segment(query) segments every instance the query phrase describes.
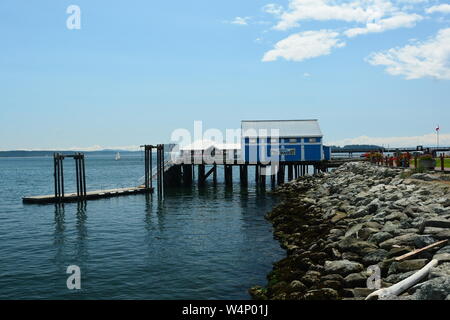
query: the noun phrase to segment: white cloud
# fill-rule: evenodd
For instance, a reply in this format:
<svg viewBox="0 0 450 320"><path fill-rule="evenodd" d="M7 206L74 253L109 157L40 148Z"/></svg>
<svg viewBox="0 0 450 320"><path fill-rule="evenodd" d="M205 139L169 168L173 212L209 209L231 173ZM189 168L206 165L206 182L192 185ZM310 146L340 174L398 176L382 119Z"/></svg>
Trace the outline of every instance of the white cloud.
<svg viewBox="0 0 450 320"><path fill-rule="evenodd" d="M328 0L290 0L289 6L289 10L281 13L280 20L274 28L278 30L286 30L293 27L297 27L299 22L303 20L316 20L320 21L335 20L350 22L366 23L370 21L381 19L389 12L394 11L394 7L390 1L384 0L368 0L362 1L358 0L342 2L337 3L336 1Z"/></svg>
<svg viewBox="0 0 450 320"><path fill-rule="evenodd" d="M250 17L236 17L231 21L229 23L237 25L248 25L248 21L250 20Z"/></svg>
<svg viewBox="0 0 450 320"><path fill-rule="evenodd" d="M429 0L397 0L398 3L405 3L412 4L425 3L429 2Z"/></svg>
<svg viewBox="0 0 450 320"><path fill-rule="evenodd" d="M376 137L362 136L353 138L349 138L330 142L326 144L331 145L341 146L355 144L369 144L382 146L399 147L414 147L419 145L428 146L436 146L437 141L435 133L418 136L391 137ZM440 134L440 146L450 146L450 134Z"/></svg>
<svg viewBox="0 0 450 320"><path fill-rule="evenodd" d="M439 30L435 37L425 42L420 42L414 45L409 45L399 48L393 48L386 51L371 54L367 59L370 64L378 66L379 65L386 66L386 71L392 75L401 75L408 79L417 79L427 77L438 79L445 79L450 80L450 28Z"/></svg>
<svg viewBox="0 0 450 320"><path fill-rule="evenodd" d="M409 28L415 26L417 22L423 19L421 15L415 14L410 14L400 13L390 17L386 18L373 22L368 22L365 27L349 29L343 33L349 37L353 37L359 35L371 33L378 33L399 28L407 27Z"/></svg>
<svg viewBox="0 0 450 320"><path fill-rule="evenodd" d="M319 31L308 31L294 34L282 40L275 44L275 48L265 53L262 61L266 62L269 61L274 61L280 58L293 61L303 61L303 60L329 54L332 48L337 48L345 46L345 43L340 41L338 38L339 34L336 32L328 30L321 30Z"/></svg>
<svg viewBox="0 0 450 320"><path fill-rule="evenodd" d="M284 11L283 7L281 5L270 3L272 4L268 4L263 7L262 10L267 13L272 14L276 16L277 16L281 15Z"/></svg>
<svg viewBox="0 0 450 320"><path fill-rule="evenodd" d="M450 13L450 4L442 4L440 5L436 5L426 9L426 13L430 14L437 13Z"/></svg>
<svg viewBox="0 0 450 320"><path fill-rule="evenodd" d="M53 151L57 150L64 151L73 151L88 152L108 150L131 151L140 151L141 149L139 145L118 146L106 147L98 145L92 145L94 146L82 147L76 147L78 146L70 147L52 147L24 148L18 148L4 149L0 149L0 151L22 150L27 151Z"/></svg>

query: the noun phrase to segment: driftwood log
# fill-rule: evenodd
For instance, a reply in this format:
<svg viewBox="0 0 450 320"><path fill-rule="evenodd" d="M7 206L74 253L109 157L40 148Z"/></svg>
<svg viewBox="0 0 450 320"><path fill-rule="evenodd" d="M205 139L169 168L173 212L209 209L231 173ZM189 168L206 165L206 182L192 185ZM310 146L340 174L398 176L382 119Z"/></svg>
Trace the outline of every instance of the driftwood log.
<svg viewBox="0 0 450 320"><path fill-rule="evenodd" d="M384 300L393 299L416 284L426 276L427 276L430 271L433 267L437 266L438 260L434 259L421 269L414 274L407 278L390 287L381 289L374 292L367 296L365 300Z"/></svg>
<svg viewBox="0 0 450 320"><path fill-rule="evenodd" d="M399 262L407 259L420 253L437 247L447 243L449 241L447 240L441 240L443 241L439 241L427 246L413 251L405 254L396 258L394 259Z"/></svg>

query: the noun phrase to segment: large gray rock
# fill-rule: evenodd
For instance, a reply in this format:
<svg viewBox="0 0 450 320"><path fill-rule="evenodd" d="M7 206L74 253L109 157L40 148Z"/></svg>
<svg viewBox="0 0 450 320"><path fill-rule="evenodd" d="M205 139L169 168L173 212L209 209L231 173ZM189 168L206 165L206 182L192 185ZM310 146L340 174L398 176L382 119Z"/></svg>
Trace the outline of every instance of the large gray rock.
<svg viewBox="0 0 450 320"><path fill-rule="evenodd" d="M386 277L385 281L394 284L399 282L409 277L415 273L417 272L415 271L411 271L403 273L392 274L387 277Z"/></svg>
<svg viewBox="0 0 450 320"><path fill-rule="evenodd" d="M336 290L329 288L322 288L324 289L312 290L309 291L305 294L304 299L307 300L334 300L338 299L338 293Z"/></svg>
<svg viewBox="0 0 450 320"><path fill-rule="evenodd" d="M338 274L344 276L346 276L352 273L357 273L363 271L363 265L359 263L350 261L348 260L340 260L338 261L326 261L325 264L324 269L325 267L325 273L332 274Z"/></svg>
<svg viewBox="0 0 450 320"><path fill-rule="evenodd" d="M320 281L321 273L316 271L308 271L301 279L302 282L308 286L310 286L310 287L316 284Z"/></svg>
<svg viewBox="0 0 450 320"><path fill-rule="evenodd" d="M434 259L438 260L439 263L450 262L450 253L438 253L434 255L433 258Z"/></svg>
<svg viewBox="0 0 450 320"><path fill-rule="evenodd" d="M344 278L344 283L346 287L351 288L357 287L361 287L365 286L367 282L367 278L368 278L366 274L362 272L358 273L354 273L350 274Z"/></svg>
<svg viewBox="0 0 450 320"><path fill-rule="evenodd" d="M383 249L378 249L374 251L367 254L363 257L362 262L366 265L373 265L377 264L385 259L388 255L388 251L387 251Z"/></svg>
<svg viewBox="0 0 450 320"><path fill-rule="evenodd" d="M434 181L439 180L439 177L429 174L417 173L415 174L414 174L409 178L425 181Z"/></svg>
<svg viewBox="0 0 450 320"><path fill-rule="evenodd" d="M450 264L449 262L445 262L443 263L442 263L436 267L435 267L430 270L429 277L430 279L440 277L450 277Z"/></svg>
<svg viewBox="0 0 450 320"><path fill-rule="evenodd" d="M445 246L439 249L436 253L437 254L446 253L450 253L450 245L446 245L448 246Z"/></svg>
<svg viewBox="0 0 450 320"><path fill-rule="evenodd" d="M380 248L386 249L390 249L391 248L395 245L396 246L414 246L417 238L424 237L414 233L408 233L385 241L379 244Z"/></svg>
<svg viewBox="0 0 450 320"><path fill-rule="evenodd" d="M378 244L387 240L391 239L392 237L392 235L390 233L386 232L380 232L373 234L369 237L368 241L371 242Z"/></svg>
<svg viewBox="0 0 450 320"><path fill-rule="evenodd" d="M408 260L400 262L396 262L392 263L389 269L389 274L397 273L401 273L413 271L418 270L424 267L427 263L427 259L415 259L411 260Z"/></svg>
<svg viewBox="0 0 450 320"><path fill-rule="evenodd" d="M365 241L361 241L351 237L346 237L338 243L338 247L343 251L350 251L359 254L367 253L371 249L377 249L376 245L370 242Z"/></svg>
<svg viewBox="0 0 450 320"><path fill-rule="evenodd" d="M416 291L413 296L415 300L445 300L449 294L450 290L450 276L446 276L448 277L443 277L435 278L431 280L425 282L419 285Z"/></svg>

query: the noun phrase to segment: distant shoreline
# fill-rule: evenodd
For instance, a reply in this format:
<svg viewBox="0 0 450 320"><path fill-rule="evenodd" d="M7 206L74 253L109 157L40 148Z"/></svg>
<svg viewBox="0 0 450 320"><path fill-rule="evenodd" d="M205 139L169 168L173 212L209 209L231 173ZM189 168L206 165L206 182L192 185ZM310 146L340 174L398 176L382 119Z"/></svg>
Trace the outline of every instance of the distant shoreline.
<svg viewBox="0 0 450 320"><path fill-rule="evenodd" d="M51 151L22 151L18 150L16 151L0 151L0 158L19 158L42 157L52 157L54 153L71 154L79 152L83 153L87 155L110 155L119 152L123 154L136 154L141 151L134 151L114 150L92 151L57 151L59 150Z"/></svg>

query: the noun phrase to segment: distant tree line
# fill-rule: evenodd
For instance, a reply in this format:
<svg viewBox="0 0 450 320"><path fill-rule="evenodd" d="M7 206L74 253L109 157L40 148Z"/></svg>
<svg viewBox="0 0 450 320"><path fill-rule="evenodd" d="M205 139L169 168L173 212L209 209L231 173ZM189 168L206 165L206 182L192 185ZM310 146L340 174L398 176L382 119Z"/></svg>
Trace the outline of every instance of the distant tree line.
<svg viewBox="0 0 450 320"><path fill-rule="evenodd" d="M331 146L332 151L351 150L372 150L376 151L381 149L383 148L377 145L368 145L360 144L358 145L347 145L342 147L338 146Z"/></svg>

